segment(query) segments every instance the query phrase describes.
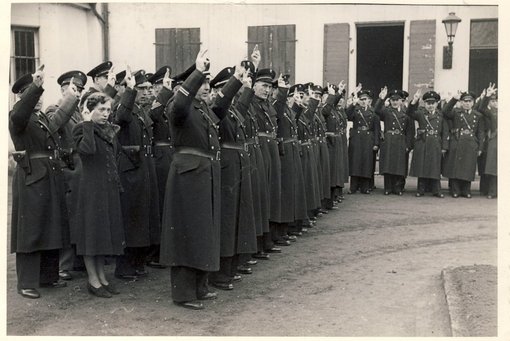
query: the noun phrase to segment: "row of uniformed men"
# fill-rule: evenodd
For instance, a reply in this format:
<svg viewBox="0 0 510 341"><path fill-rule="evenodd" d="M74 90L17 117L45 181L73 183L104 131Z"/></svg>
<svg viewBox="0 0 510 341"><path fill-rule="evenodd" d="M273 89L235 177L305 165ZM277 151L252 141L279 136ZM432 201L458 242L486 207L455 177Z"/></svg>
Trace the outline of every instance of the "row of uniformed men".
<svg viewBox="0 0 510 341"><path fill-rule="evenodd" d="M251 272L249 255L266 260L271 252L282 252L275 245L287 245L309 227L319 213L335 207L334 202L341 198L341 189L351 175L351 191L367 192L374 165L373 150L379 146L380 124L369 104L370 93L358 88L347 110L338 106L345 84L327 87L321 104L322 89L312 84L289 86L284 77L277 79L273 70L256 70L261 57L255 51L251 61L245 61L236 68L225 68L209 83L205 59L199 55L194 66L170 80L170 67L163 67L149 78L141 71L135 73L136 87L132 89L124 84L131 71L113 75L109 61L88 72L95 84L82 97L82 105L92 92L103 91L115 99L113 121L121 126L118 139L123 147L117 166L124 193L121 197L126 243L125 255L117 258L116 277L133 278L146 275L145 262L158 267L158 250L161 241L161 262L172 266L173 297L175 302L190 308L202 308L194 299L213 297L205 284L196 287L196 283L206 283L207 273L212 272L208 282L222 289L233 289L232 281L239 280L238 271ZM390 106L384 109L381 101L376 102L375 111L385 122L385 136L381 152L381 173L385 174L385 194L402 192L402 163L390 159L397 153L409 151L408 143L415 134L406 134L405 112L412 113L417 107L416 97L408 111L401 108L402 91L393 91L390 96ZM64 172L68 188L67 207L71 224L76 210L77 177L80 161L78 155L73 153L72 128L80 119L80 113L70 96L64 96L62 103L48 108L48 114L61 113L62 119L56 121L56 136L49 145L65 161ZM74 71L62 75L58 81L64 93L70 82L83 89L87 79L83 73ZM437 138L441 129L435 126L434 110L429 110L423 123L422 136ZM414 157L411 169L419 179L437 179L421 172L422 165L415 166ZM439 101L437 93L429 92L422 97L426 103ZM347 154L347 119L354 122ZM27 248L17 248L19 236L13 233L13 251L23 253ZM21 81L13 86L13 92L23 92L20 85L30 85ZM127 108L124 115L116 114L120 107ZM47 250L39 241L31 246ZM150 88L155 90L156 99L151 98ZM379 97L387 98L384 90ZM13 225L13 232L21 227ZM184 87L177 84L185 80Z"/></svg>

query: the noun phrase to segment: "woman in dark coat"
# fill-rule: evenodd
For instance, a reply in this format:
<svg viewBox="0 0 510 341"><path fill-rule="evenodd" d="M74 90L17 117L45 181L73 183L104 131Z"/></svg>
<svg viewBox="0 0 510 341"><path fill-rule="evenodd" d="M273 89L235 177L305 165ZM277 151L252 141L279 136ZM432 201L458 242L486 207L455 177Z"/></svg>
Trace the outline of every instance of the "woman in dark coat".
<svg viewBox="0 0 510 341"><path fill-rule="evenodd" d="M422 98L425 103L425 107L418 108L420 93L421 92L417 91L406 113L412 118L418 122L417 139L415 143L411 165L410 175L418 178L417 192L415 196L419 197L423 196L426 191L430 190L435 197L443 198L444 196L440 191L441 167L442 157L446 152L448 148L448 135L449 137L448 124L437 107L441 97L434 91L429 91L424 94Z"/></svg>
<svg viewBox="0 0 510 341"><path fill-rule="evenodd" d="M108 122L108 118L111 112L112 99L103 93L97 92L90 95L86 101L82 114L84 121L76 125L73 130L73 135L82 164L82 171L80 179L75 225L71 230L71 242L76 245L76 253L83 256L88 275L88 289L91 294L107 298L119 293L107 280L104 271L104 255L122 255L125 244L120 199L120 181L117 170L116 161L118 150L118 143L116 137L119 127Z"/></svg>

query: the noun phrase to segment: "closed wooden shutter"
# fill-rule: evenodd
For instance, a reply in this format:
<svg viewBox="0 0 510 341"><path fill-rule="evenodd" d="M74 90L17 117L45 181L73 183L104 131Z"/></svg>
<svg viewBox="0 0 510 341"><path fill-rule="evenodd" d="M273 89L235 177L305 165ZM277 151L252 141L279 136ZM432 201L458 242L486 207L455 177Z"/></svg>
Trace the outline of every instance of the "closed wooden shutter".
<svg viewBox="0 0 510 341"><path fill-rule="evenodd" d="M195 62L198 53L200 49L200 28L162 28L155 30L155 36L156 40L155 44L156 50L156 70L165 65L168 65L172 67L172 76L182 72Z"/></svg>
<svg viewBox="0 0 510 341"><path fill-rule="evenodd" d="M295 76L295 25L275 25L271 26L248 26L248 56L251 55L254 46L258 44L261 55L261 62L258 69L271 68L275 70L277 74L282 73L287 73L291 75L290 82L294 84Z"/></svg>
<svg viewBox="0 0 510 341"><path fill-rule="evenodd" d="M435 20L419 20L410 22L410 38L409 69L409 85L407 91L410 93L410 99L418 88L422 88L423 92L430 90L434 88L435 54L435 38L436 25Z"/></svg>
<svg viewBox="0 0 510 341"><path fill-rule="evenodd" d="M497 48L498 44L498 22L497 18L492 20L475 20L471 21L470 36L470 49Z"/></svg>
<svg viewBox="0 0 510 341"><path fill-rule="evenodd" d="M350 26L346 23L341 23L337 24L324 24L324 46L323 69L323 82L325 86L327 82L334 84L338 84L343 79L348 85L349 77L349 52L350 48L349 43L349 33Z"/></svg>

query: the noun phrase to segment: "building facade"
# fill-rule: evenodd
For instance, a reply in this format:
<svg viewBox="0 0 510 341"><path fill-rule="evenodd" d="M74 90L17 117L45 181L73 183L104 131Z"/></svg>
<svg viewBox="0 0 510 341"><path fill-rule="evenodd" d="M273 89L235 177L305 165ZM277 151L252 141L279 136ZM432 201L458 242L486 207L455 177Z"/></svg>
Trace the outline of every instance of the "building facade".
<svg viewBox="0 0 510 341"><path fill-rule="evenodd" d="M211 70L213 74L226 66L234 65L258 44L262 52L262 67L273 67L277 72L290 73L292 82L311 82L319 83L347 81L348 89L353 89L359 83L376 92L385 85L391 88L403 88L411 93L418 87L432 88L445 95L467 89L478 92L491 81L497 81L498 43L498 6L442 6L341 4L323 5L171 4L158 3L60 4L44 3L28 4L11 4L11 83L22 73L31 72L42 63L46 65L47 82L44 102L49 105L60 97L56 80L61 73L73 69L88 70L107 58L113 62L117 72L123 70L128 63L133 70L142 68L150 72L163 65L172 65L174 75L194 62L196 54L201 47L208 48L212 63ZM443 68L444 50L448 43L442 20L451 12L461 18L453 44L452 67L448 69Z"/></svg>

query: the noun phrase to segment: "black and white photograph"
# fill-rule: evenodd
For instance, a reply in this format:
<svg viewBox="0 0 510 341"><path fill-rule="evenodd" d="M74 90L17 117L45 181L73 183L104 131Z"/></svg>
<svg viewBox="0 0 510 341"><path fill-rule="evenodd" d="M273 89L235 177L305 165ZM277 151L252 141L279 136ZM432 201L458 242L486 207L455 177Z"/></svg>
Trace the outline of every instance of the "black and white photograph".
<svg viewBox="0 0 510 341"><path fill-rule="evenodd" d="M5 256L3 267L4 336L256 337L414 338L481 337L509 341L510 242L504 210L506 179L498 179L498 97L507 87L508 40L503 3L497 0L472 2L451 0L430 2L366 1L297 1L35 2L13 1L2 5L5 21L2 33L4 102L9 118L3 120L4 142L3 192ZM502 136L499 169L504 175L508 141Z"/></svg>

